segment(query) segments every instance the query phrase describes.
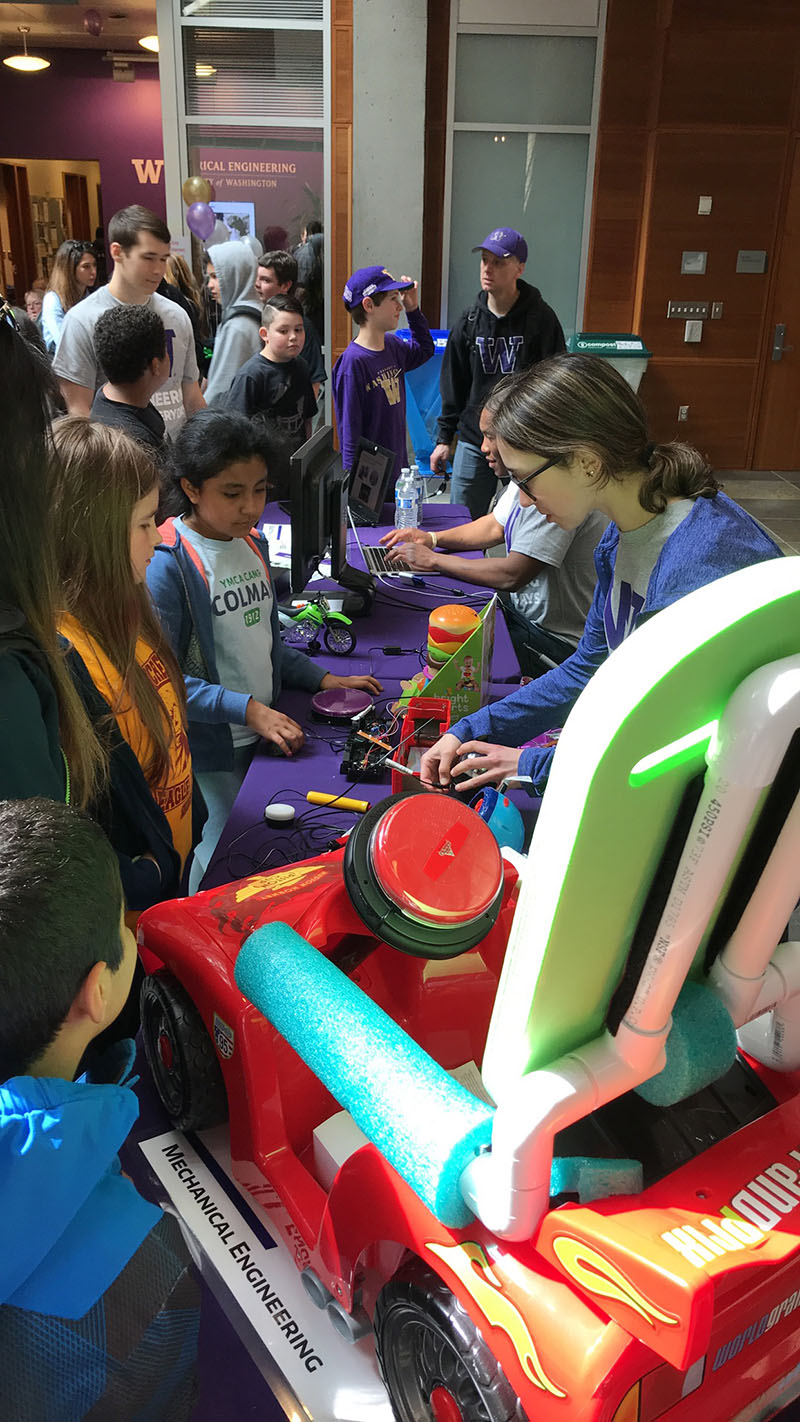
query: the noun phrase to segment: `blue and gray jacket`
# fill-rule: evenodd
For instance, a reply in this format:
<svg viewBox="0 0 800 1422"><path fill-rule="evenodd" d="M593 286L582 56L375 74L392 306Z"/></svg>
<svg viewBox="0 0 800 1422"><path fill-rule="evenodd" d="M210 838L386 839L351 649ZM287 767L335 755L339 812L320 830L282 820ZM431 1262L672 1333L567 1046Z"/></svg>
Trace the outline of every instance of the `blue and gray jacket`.
<svg viewBox="0 0 800 1422"><path fill-rule="evenodd" d="M156 550L147 574L147 583L163 627L185 679L189 719L188 731L194 769L201 772L233 768L233 741L229 724L245 725L249 693L229 690L219 683L213 633L212 614L207 581L200 559L171 518L160 528L164 541ZM271 608L273 701L277 701L283 686L317 692L325 673L304 654L282 645L274 591ZM267 540L254 529L246 540L263 562L268 580L272 581Z"/></svg>

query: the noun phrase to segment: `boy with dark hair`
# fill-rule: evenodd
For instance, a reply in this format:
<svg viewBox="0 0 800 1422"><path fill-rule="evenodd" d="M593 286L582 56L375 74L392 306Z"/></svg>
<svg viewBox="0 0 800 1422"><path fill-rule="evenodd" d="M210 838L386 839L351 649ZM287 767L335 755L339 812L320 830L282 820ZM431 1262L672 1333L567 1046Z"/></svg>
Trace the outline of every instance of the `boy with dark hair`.
<svg viewBox="0 0 800 1422"><path fill-rule="evenodd" d="M189 1418L194 1403L198 1297L177 1223L143 1199L121 1171L117 1154L139 1112L135 1095L123 1082L98 1084L75 1074L88 1046L117 1016L128 995L136 961L135 941L127 928L116 856L101 830L85 816L53 800L0 802L0 1081L0 1188L3 1204L0 1262L0 1415L28 1422L47 1417L110 1416L133 1420L156 1395L163 1399L163 1416Z"/></svg>
<svg viewBox="0 0 800 1422"><path fill-rule="evenodd" d="M168 435L176 433L189 413L205 405L200 390L192 324L184 309L156 291L163 279L170 250L170 232L160 217L137 204L115 213L108 226L110 252L115 266L109 283L82 299L66 313L54 367L69 414L89 416L95 391L103 380L93 344L94 328L102 312L120 306L146 306L157 313L164 323L169 361L168 377L152 399L164 418Z"/></svg>
<svg viewBox="0 0 800 1422"><path fill-rule="evenodd" d="M353 467L361 437L396 452L394 477L407 462L405 371L419 367L434 355L434 344L426 318L419 309L417 283L407 275L396 280L384 267L359 268L348 280L343 290L343 304L360 330L333 368L333 394L344 467L348 470ZM412 340L408 343L394 335L402 310L406 312Z"/></svg>
<svg viewBox="0 0 800 1422"><path fill-rule="evenodd" d="M163 448L165 425L160 412L148 402L169 375L165 328L161 317L147 306L120 305L103 313L98 320L94 332L94 345L98 363L107 376L106 382L95 394L90 417L93 421L121 429L148 448L159 451Z"/></svg>
<svg viewBox="0 0 800 1422"><path fill-rule="evenodd" d="M301 356L304 346L303 309L295 298L278 294L264 305L260 333L263 344L262 351L246 362L233 380L225 405L261 422L278 437L275 452L268 465L271 497L278 499L291 498L289 458L310 436L312 419L317 409L308 369Z"/></svg>
<svg viewBox="0 0 800 1422"><path fill-rule="evenodd" d="M295 296L298 277L298 262L290 252L283 250L265 251L259 259L255 287L263 304L278 295ZM304 312L305 344L303 350L303 359L308 368L315 398L319 402L320 389L328 381L319 336L313 323Z"/></svg>

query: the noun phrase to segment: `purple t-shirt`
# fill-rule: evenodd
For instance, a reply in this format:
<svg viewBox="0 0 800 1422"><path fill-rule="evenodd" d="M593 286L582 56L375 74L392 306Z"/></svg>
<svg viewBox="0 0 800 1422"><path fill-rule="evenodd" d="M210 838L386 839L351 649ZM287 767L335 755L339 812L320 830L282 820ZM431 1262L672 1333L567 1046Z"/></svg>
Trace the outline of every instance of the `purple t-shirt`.
<svg viewBox="0 0 800 1422"><path fill-rule="evenodd" d="M333 369L332 380L335 410L344 468L352 469L359 441L363 437L396 453L395 477L407 460L405 372L424 364L434 353L434 345L427 320L419 309L407 313L412 341L407 342L392 334L386 334L384 350L370 351L353 341L340 356Z"/></svg>

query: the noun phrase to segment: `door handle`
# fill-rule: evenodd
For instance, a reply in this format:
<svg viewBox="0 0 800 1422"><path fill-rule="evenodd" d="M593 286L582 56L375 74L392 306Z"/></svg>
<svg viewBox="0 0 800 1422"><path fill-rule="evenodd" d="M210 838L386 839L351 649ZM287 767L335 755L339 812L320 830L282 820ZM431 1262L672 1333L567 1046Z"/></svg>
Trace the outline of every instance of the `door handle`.
<svg viewBox="0 0 800 1422"><path fill-rule="evenodd" d="M786 325L782 323L778 323L775 327L771 355L771 359L773 363L780 361L785 353L793 352L794 346L785 344Z"/></svg>

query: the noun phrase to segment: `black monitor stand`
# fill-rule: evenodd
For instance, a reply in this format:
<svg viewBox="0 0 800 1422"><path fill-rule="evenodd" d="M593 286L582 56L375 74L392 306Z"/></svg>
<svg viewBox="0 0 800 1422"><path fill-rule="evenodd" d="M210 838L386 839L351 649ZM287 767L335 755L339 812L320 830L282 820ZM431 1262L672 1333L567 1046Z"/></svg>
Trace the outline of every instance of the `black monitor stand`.
<svg viewBox="0 0 800 1422"><path fill-rule="evenodd" d="M337 572L336 582L347 591L343 603L343 611L345 615L357 618L368 615L372 607L375 594L375 585L371 574L364 570L354 568L346 562Z"/></svg>

